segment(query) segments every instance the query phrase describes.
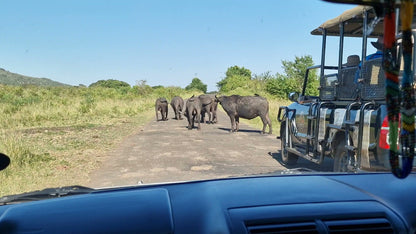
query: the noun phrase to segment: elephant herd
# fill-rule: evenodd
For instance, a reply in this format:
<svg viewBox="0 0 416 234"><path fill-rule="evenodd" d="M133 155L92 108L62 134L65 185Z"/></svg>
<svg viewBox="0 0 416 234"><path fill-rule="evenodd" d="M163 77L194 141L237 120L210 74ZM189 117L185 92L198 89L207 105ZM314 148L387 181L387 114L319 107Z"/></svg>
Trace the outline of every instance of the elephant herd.
<svg viewBox="0 0 416 234"><path fill-rule="evenodd" d="M182 120L182 113L188 120L188 130L194 128L195 122L198 123L198 129L200 129L200 123L204 121L206 113L208 116L208 123L216 123L217 119L216 114L218 102L216 100L214 96L204 94L197 97L193 96L186 100L186 105L182 98L178 96L173 97L170 104L175 114L175 120ZM156 120L159 121L158 116L158 112L160 112L162 117L161 120L166 122L168 113L168 101L163 97L157 99L155 106L156 116Z"/></svg>
<svg viewBox="0 0 416 234"><path fill-rule="evenodd" d="M173 97L170 104L175 113L175 119L180 120L182 119L181 115L183 114L188 120L188 124L187 128L190 130L194 128L196 123L198 124L196 129L201 130L200 122L204 123L205 114L208 114L208 123L217 123L217 108L219 102L229 117L231 122L231 132L235 132L239 130L239 118L252 119L259 115L263 123L262 133L265 133L266 126L268 125L270 135L272 131L271 121L269 115L269 104L267 99L258 95L252 96L242 96L238 95L224 96L217 97L212 95L204 94L197 96L193 96L186 100L186 105L182 98L178 96ZM162 116L162 121L166 121L168 113L168 101L163 97L157 99L155 104L156 120L159 121L158 116L158 112L160 112Z"/></svg>

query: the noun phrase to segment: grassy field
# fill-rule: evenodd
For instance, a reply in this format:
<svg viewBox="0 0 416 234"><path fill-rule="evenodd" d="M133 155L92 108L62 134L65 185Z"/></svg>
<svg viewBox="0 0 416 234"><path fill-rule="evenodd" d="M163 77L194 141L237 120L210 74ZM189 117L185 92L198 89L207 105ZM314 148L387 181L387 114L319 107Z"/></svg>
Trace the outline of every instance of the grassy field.
<svg viewBox="0 0 416 234"><path fill-rule="evenodd" d="M0 86L0 144L0 151L10 156L12 163L6 170L0 172L0 196L42 189L48 187L54 187L78 184L82 185L87 183L89 173L98 167L99 158L103 156L114 147L125 137L133 133L143 125L154 118L154 103L157 97L164 96L169 99L176 95L187 97L192 94L177 88L167 88L159 89L141 96L135 89L124 89L61 87L48 88Z"/></svg>
<svg viewBox="0 0 416 234"><path fill-rule="evenodd" d="M125 137L138 131L140 127L154 118L154 103L157 97L163 96L169 99L176 95L189 98L194 93L178 88L163 88L154 90L150 93L143 94L134 89L89 88L67 87L42 88L38 87L15 87L2 85L0 91L0 151L10 156L12 163L6 170L0 172L0 196L25 192L51 187L57 187L71 185L84 185L88 182L90 172L98 168L100 159L110 150L117 146ZM276 119L278 107L288 103L268 96L270 106L270 116L273 122L273 130L276 135L280 129ZM260 129L262 125L260 117L246 122Z"/></svg>

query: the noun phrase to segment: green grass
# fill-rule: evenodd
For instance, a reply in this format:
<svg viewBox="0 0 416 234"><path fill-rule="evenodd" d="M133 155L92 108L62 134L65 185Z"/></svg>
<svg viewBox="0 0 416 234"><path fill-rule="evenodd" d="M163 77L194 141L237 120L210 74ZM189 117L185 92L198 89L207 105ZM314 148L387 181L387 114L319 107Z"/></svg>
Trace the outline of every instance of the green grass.
<svg viewBox="0 0 416 234"><path fill-rule="evenodd" d="M159 97L165 97L169 100L174 96L178 95L187 98L194 94L199 95L198 91L186 91L180 88L174 87L150 89L127 88L120 89L93 87L95 88L65 87L43 87L27 86L23 87L0 85L0 152L7 154L11 157L11 164L6 170L0 171L0 196L25 192L42 189L48 187L57 187L77 184L84 185L89 183L89 174L100 166L100 159L104 156L127 136L136 132L140 127L154 118L154 108L155 100ZM276 119L279 105L288 105L288 101L281 100L260 92L259 94L267 98L270 106L270 118L272 119L273 133L278 134L280 126ZM263 128L260 117L252 120L241 120L259 129ZM237 93L232 94L251 95L255 94L247 90L237 89Z"/></svg>
<svg viewBox="0 0 416 234"><path fill-rule="evenodd" d="M100 158L117 145L125 137L135 132L140 127L154 118L154 104L157 97L164 96L169 99L176 94L187 98L193 94L177 88L161 88L145 95L140 95L134 88L120 90L104 88L55 87L51 88L0 86L0 152L7 154L11 157L11 165L5 170L0 172L0 196L25 192L46 188L78 184L84 185L88 183L89 173L99 167Z"/></svg>

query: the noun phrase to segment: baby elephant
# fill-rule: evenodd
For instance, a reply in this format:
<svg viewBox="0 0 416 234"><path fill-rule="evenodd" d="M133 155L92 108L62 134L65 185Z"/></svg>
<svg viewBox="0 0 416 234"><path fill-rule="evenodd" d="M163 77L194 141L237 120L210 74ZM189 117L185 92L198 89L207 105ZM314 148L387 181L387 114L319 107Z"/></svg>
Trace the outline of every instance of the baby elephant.
<svg viewBox="0 0 416 234"><path fill-rule="evenodd" d="M202 108L201 111L201 122L204 123L205 113L209 114L208 115L208 123L210 123L212 124L217 122L217 114L216 114L218 103L215 97L216 96L213 96L204 94L199 96Z"/></svg>
<svg viewBox="0 0 416 234"><path fill-rule="evenodd" d="M194 129L195 117L198 124L198 130L202 129L201 128L200 126L201 108L201 103L199 98L194 96L192 96L192 97L188 99L186 103L186 107L184 115L187 117L188 123L188 130Z"/></svg>
<svg viewBox="0 0 416 234"><path fill-rule="evenodd" d="M167 120L168 112L168 102L165 97L164 99L162 96L162 98L158 98L156 101L155 106L156 117L156 121L160 121L158 119L158 111L162 112L161 113L162 119L160 120L165 121Z"/></svg>
<svg viewBox="0 0 416 234"><path fill-rule="evenodd" d="M181 97L177 96L176 96L172 98L171 103L170 103L175 113L175 119L180 120L182 120L181 114L183 110L184 106L184 101Z"/></svg>

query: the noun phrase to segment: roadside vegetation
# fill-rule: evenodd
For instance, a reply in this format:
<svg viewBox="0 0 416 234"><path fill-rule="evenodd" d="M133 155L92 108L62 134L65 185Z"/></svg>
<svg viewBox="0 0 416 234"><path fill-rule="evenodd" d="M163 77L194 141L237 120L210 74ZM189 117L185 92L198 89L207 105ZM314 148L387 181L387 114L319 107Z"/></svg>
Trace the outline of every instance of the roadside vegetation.
<svg viewBox="0 0 416 234"><path fill-rule="evenodd" d="M206 92L207 87L199 78L194 78L191 84L184 89L177 87L151 87L142 80L132 87L125 82L114 80L106 80L98 81L88 87L84 86L59 86L49 87L30 85L19 86L13 85L0 85L0 152L10 155L12 163L6 170L0 172L0 196L14 194L46 188L78 184L83 185L87 184L89 173L98 168L100 162L106 154L127 136L139 131L142 126L155 118L154 106L155 100L159 97L165 97L169 100L177 95L187 98L193 95L198 95ZM312 65L312 58L307 57L296 57L295 62L282 62L286 73L273 75L268 72L258 75L253 75L250 70L243 67L234 66L229 68L224 77L218 84L219 91L218 95L251 95L258 94L265 97L269 100L270 110L274 134L278 135L280 125L276 119L279 106L289 104L286 94L290 91L300 91L299 79L303 79L303 75L306 67ZM258 128L262 126L261 120L258 118L245 122ZM312 92L318 87L311 87Z"/></svg>
<svg viewBox="0 0 416 234"><path fill-rule="evenodd" d="M162 87L152 88L142 81L138 85L131 87L120 86L116 81L117 88L94 85L90 87L54 87L16 86L0 85L0 151L10 156L12 163L8 168L0 173L0 196L30 191L50 187L79 184L84 185L88 183L88 173L97 168L101 157L110 150L125 137L139 130L140 126L155 118L154 107L155 100L162 96L170 99L177 94L184 97L200 94L200 92L193 90L187 91L178 87Z"/></svg>

